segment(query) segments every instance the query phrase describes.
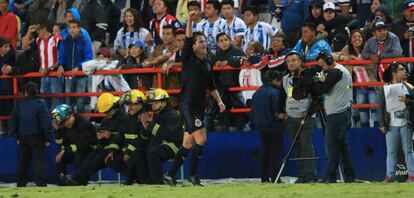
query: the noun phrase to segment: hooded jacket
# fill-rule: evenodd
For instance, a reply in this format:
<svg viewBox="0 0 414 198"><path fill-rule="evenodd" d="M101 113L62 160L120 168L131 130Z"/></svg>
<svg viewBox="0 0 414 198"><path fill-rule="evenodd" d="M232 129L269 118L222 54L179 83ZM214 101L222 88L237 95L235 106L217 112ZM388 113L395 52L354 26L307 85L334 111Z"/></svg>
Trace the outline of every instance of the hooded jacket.
<svg viewBox="0 0 414 198"><path fill-rule="evenodd" d="M304 57L306 62L315 61L317 57L321 51L327 51L328 53L332 53L332 50L330 46L325 40L321 39L316 39L308 46L310 46L309 49L305 55L305 46L306 44L300 39L297 43L293 50L298 52Z"/></svg>
<svg viewBox="0 0 414 198"><path fill-rule="evenodd" d="M325 20L324 21L323 12L323 8L324 0L313 0L309 6L309 15L305 20L305 22L313 22L317 27L319 24L323 24ZM321 9L321 15L319 17L315 18L312 14L311 12L313 7L317 7Z"/></svg>
<svg viewBox="0 0 414 198"><path fill-rule="evenodd" d="M73 16L75 20L80 21L81 21L81 19L79 11L75 8L70 8L65 14L69 12L72 13ZM60 36L64 39L66 39L69 35L69 27L66 27L60 32ZM85 38L91 42L91 39L89 34L87 30L83 28L81 28L81 33Z"/></svg>
<svg viewBox="0 0 414 198"><path fill-rule="evenodd" d="M71 70L76 67L78 67L80 71L81 69L82 71L82 63L92 60L93 56L92 47L91 41L86 38L82 33L79 33L78 36L74 37L69 36L65 38L59 46L58 57L58 65L62 65L64 67L65 71Z"/></svg>

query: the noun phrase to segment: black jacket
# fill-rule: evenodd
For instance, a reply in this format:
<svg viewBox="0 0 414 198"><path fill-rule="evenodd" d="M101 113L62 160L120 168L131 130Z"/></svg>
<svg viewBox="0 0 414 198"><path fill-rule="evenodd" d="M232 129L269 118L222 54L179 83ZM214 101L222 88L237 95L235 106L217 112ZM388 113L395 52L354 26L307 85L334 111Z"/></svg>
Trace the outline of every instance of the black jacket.
<svg viewBox="0 0 414 198"><path fill-rule="evenodd" d="M21 136L36 135L44 139L45 141L50 142L52 139L52 133L53 129L51 123L52 123L51 118L52 117L47 104L43 99L36 97L32 97L30 96L16 102L11 114L9 122L9 126L11 131L11 134L15 134L17 139L20 139Z"/></svg>
<svg viewBox="0 0 414 198"><path fill-rule="evenodd" d="M100 130L105 130L110 132L111 134L109 139L102 139L98 141L98 146L99 148L103 148L109 152L116 152L121 151L122 141L123 138L121 132L121 128L123 121L127 118L127 114L122 107L121 107L112 118L105 117L101 122Z"/></svg>
<svg viewBox="0 0 414 198"><path fill-rule="evenodd" d="M163 108L160 112L153 115L153 120L149 124L146 131L147 136L151 137L151 144L154 142L160 144L165 144L168 146L172 146L171 143L174 145L173 151L181 145L183 136L183 124L180 119L178 113L168 105Z"/></svg>
<svg viewBox="0 0 414 198"><path fill-rule="evenodd" d="M107 13L103 4L102 4L100 0L89 0L89 1L83 10L79 10L81 14L82 22L82 23L85 28L89 33L92 41L97 41L104 42L106 38L105 34L107 30L108 26L107 17Z"/></svg>
<svg viewBox="0 0 414 198"><path fill-rule="evenodd" d="M223 70L225 71L220 71L218 77L218 87L225 89L229 87L238 87L239 85L239 76L240 70ZM244 55L243 51L239 48L230 45L229 50L228 48L225 52L220 49L216 52L214 63L218 61L223 61L228 60L232 57L237 56L242 56Z"/></svg>
<svg viewBox="0 0 414 198"><path fill-rule="evenodd" d="M70 152L75 153L79 151L83 152L91 149L96 142L96 130L94 126L86 119L76 114L75 118L75 122L72 128L67 128L63 127L57 130L55 136L56 142L61 148L65 150L65 152Z"/></svg>
<svg viewBox="0 0 414 198"><path fill-rule="evenodd" d="M121 138L123 139L122 150L124 154L131 155L134 151L142 149L146 149L145 148L148 142L148 137L143 136L143 131L145 130L142 125L140 119L140 115L145 111L141 111L134 115L128 115L122 123L121 129L120 130L123 137Z"/></svg>
<svg viewBox="0 0 414 198"><path fill-rule="evenodd" d="M401 47L403 51L403 55L406 57L409 57L409 39L405 39L404 37L405 31L406 33L409 28L408 23L414 24L414 22L409 22L405 20L405 17L394 22L391 26L391 32L392 32L397 35L400 41ZM414 36L414 31L413 34ZM413 52L414 54L414 51Z"/></svg>

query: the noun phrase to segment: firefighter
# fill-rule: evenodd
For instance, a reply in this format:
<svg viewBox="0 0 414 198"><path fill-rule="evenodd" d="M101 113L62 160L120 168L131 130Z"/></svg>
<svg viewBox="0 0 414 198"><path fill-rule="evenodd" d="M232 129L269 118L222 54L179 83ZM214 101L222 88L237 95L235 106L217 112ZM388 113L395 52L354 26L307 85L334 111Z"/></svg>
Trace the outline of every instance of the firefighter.
<svg viewBox="0 0 414 198"><path fill-rule="evenodd" d="M150 177L148 172L146 152L147 153L148 138L143 136L143 127L140 120L140 116L145 112L146 97L143 92L134 89L125 93L120 100L121 104L128 105L128 115L123 122L120 131L123 137L123 145L122 152L115 156L113 160L107 164L114 170L126 170L126 180L125 185L132 185L136 180L138 184L150 184Z"/></svg>
<svg viewBox="0 0 414 198"><path fill-rule="evenodd" d="M146 113L142 114L141 119L142 126L146 129L145 133L150 139L148 151L147 155L148 159L148 166L153 184L163 184L163 173L162 164L166 161L174 158L182 141L183 133L183 125L179 118L178 113L172 108L168 102L169 95L165 90L156 88L158 89L152 89L147 93L147 97L151 103L153 115Z"/></svg>
<svg viewBox="0 0 414 198"><path fill-rule="evenodd" d="M72 176L65 179L65 185L87 185L89 178L101 169L105 168L108 162L113 160L113 156L120 152L120 147L122 139L121 137L120 130L122 123L122 121L126 119L127 115L122 107L119 102L120 98L109 93L104 93L99 96L97 102L97 106L98 112L106 114L106 117L102 120L100 128L96 134L97 144L95 150L88 155L85 160L80 169L74 172ZM127 174L122 170L116 170L121 172L121 174Z"/></svg>
<svg viewBox="0 0 414 198"><path fill-rule="evenodd" d="M73 109L69 105L65 104L61 104L56 107L52 112L52 122L55 129L56 129L55 138L56 143L60 148L55 158L55 162L59 178L64 178L66 174L66 166L70 164L74 164L75 172L80 167L87 154L91 151L96 139L95 137L96 129L89 121L82 117L74 113Z"/></svg>

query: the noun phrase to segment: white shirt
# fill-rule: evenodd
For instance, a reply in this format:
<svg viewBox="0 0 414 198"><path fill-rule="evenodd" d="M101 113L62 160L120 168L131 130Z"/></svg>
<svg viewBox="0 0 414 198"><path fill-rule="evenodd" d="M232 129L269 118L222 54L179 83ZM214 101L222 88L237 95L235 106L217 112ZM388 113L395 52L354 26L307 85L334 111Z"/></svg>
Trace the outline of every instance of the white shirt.
<svg viewBox="0 0 414 198"><path fill-rule="evenodd" d="M243 48L244 52L246 50L250 41L256 41L261 42L266 51L269 47L271 42L271 37L275 35L277 35L276 34L278 30L276 27L274 27L267 23L259 21L253 29L250 28L252 27L247 27L246 32L245 30L244 40L245 42Z"/></svg>
<svg viewBox="0 0 414 198"><path fill-rule="evenodd" d="M407 119L396 118L396 114L398 114L404 112L406 116L407 115L407 111L406 109L398 112L389 112L390 114L390 126L399 127L401 127L407 125L408 123ZM409 92L406 86L402 83L400 83L401 85L402 90L403 88L403 92L406 96L406 94L409 94ZM391 96L388 97L398 97L400 96L393 95Z"/></svg>
<svg viewBox="0 0 414 198"><path fill-rule="evenodd" d="M119 49L121 49L128 50L129 46L130 45L135 41L139 40L143 42L144 44L144 51L146 55L149 55L153 50L153 46L150 46L145 43L145 39L148 34L150 34L148 30L144 28L140 28L140 32L124 32L124 28L121 28L117 33L116 40L115 38L114 45L114 49L115 51Z"/></svg>
<svg viewBox="0 0 414 198"><path fill-rule="evenodd" d="M239 83L241 87L252 87L257 86L259 87L263 85L261 78L261 75L260 70L256 69L242 69L239 74ZM247 90L249 91L242 91L242 94L244 98L244 102L245 104L247 100L252 99L252 97L255 92L256 91Z"/></svg>
<svg viewBox="0 0 414 198"><path fill-rule="evenodd" d="M226 20L224 31L229 36L231 40L235 40L236 36L244 36L244 34L247 28L246 25L242 19L238 17L234 16L233 20L230 25L229 25Z"/></svg>
<svg viewBox="0 0 414 198"><path fill-rule="evenodd" d="M226 22L223 18L219 17L214 23L208 23L210 22L206 19L201 25L201 32L205 35L207 42L208 46L208 50L212 53L215 54L215 53L217 49L216 36L220 33L224 31L224 27L226 23Z"/></svg>

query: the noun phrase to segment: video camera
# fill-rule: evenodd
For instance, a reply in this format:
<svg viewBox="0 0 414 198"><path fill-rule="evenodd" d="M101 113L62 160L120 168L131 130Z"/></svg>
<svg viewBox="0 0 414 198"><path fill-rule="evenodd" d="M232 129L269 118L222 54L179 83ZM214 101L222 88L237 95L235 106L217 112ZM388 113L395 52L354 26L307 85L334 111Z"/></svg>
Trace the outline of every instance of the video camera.
<svg viewBox="0 0 414 198"><path fill-rule="evenodd" d="M293 86L292 97L296 100L301 100L306 98L310 95L313 100L317 99L318 101L321 97L320 90L317 88L321 86L315 86L317 82L321 80L322 71L321 67L317 66L312 66L303 69L295 73L292 80L292 88Z"/></svg>

